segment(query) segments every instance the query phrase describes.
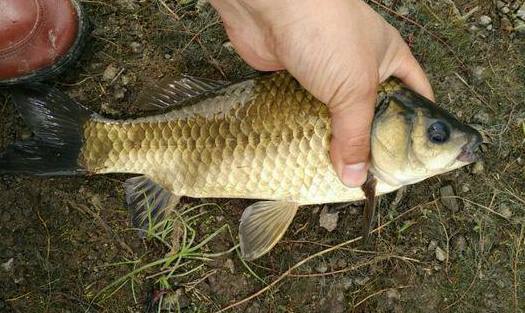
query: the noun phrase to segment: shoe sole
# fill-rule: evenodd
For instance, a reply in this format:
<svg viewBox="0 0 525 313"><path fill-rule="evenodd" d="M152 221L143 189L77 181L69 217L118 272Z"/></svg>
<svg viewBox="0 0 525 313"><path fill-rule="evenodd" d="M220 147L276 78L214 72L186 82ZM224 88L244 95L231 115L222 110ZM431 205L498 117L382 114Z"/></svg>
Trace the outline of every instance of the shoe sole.
<svg viewBox="0 0 525 313"><path fill-rule="evenodd" d="M33 83L38 82L55 77L63 72L73 63L78 60L85 45L90 29L90 24L82 6L77 0L70 0L76 10L79 23L77 36L70 50L59 60L50 66L40 69L28 74L14 78L4 80L0 80L0 87L5 86L9 86L19 84Z"/></svg>

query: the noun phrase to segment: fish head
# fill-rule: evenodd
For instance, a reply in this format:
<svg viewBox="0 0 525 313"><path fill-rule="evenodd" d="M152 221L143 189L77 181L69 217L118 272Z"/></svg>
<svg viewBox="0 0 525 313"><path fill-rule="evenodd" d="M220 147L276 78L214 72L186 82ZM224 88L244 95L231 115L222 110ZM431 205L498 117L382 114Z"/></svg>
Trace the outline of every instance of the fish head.
<svg viewBox="0 0 525 313"><path fill-rule="evenodd" d="M455 117L426 98L405 87L401 87L382 98L376 112L372 129L371 142L371 166L370 171L378 178L392 186L398 187L418 182L432 176L447 172L474 162L477 158L476 151L482 142L481 134L473 128L459 121Z"/></svg>

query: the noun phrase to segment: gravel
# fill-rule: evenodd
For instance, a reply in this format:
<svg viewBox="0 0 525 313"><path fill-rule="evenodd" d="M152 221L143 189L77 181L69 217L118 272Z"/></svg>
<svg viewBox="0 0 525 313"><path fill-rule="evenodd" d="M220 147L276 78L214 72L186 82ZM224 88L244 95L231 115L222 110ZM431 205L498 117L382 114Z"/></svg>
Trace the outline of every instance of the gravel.
<svg viewBox="0 0 525 313"><path fill-rule="evenodd" d="M435 250L435 256L438 261L442 262L446 260L446 253L443 249L438 246Z"/></svg>
<svg viewBox="0 0 525 313"><path fill-rule="evenodd" d="M479 24L485 26L490 25L492 23L492 19L488 16L486 15L482 15L479 20Z"/></svg>
<svg viewBox="0 0 525 313"><path fill-rule="evenodd" d="M441 201L445 207L454 213L458 212L459 210L459 204L455 195L454 191L451 185L447 185L441 188L440 189Z"/></svg>
<svg viewBox="0 0 525 313"><path fill-rule="evenodd" d="M324 206L320 214L319 220L320 226L327 230L328 232L332 232L337 227L338 217L339 212L330 212L330 210L328 206Z"/></svg>
<svg viewBox="0 0 525 313"><path fill-rule="evenodd" d="M483 161L479 161L475 163L474 164L472 168L472 173L476 175L482 174L484 171L484 163Z"/></svg>
<svg viewBox="0 0 525 313"><path fill-rule="evenodd" d="M110 82L115 78L118 73L119 70L112 64L111 64L107 66L103 73L102 80L106 82Z"/></svg>

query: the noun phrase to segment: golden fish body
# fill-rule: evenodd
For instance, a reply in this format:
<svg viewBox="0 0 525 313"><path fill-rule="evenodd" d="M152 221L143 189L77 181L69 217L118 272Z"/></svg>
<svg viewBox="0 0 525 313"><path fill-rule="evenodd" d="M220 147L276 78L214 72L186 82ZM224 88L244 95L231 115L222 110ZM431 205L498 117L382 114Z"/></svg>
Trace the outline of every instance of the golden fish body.
<svg viewBox="0 0 525 313"><path fill-rule="evenodd" d="M363 199L364 195L360 188L347 188L341 183L333 169L329 156L330 122L327 107L309 94L291 76L279 74L250 80L229 86L216 95L205 99L195 104L172 111L166 114L125 121L114 121L95 119L87 123L84 130L85 142L81 158L88 171L95 173L130 173L145 174L177 195L195 197L245 198L294 201L300 204L328 203ZM380 181L378 188L381 194L394 188Z"/></svg>

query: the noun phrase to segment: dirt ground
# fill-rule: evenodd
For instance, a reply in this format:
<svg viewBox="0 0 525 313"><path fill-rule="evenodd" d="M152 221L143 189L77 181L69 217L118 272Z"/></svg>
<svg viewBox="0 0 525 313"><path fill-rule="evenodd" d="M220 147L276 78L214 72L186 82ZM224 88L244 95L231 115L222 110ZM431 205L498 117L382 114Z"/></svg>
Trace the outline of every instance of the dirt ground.
<svg viewBox="0 0 525 313"><path fill-rule="evenodd" d="M386 1L369 3L399 29L428 73L440 105L481 130L485 138L483 162L408 187L404 192L381 197L377 225L384 225L367 246L356 242L312 258L256 297L233 308L236 312L525 312L525 35L513 30L518 24L515 14L520 1L503 2L458 0L422 1ZM186 214L187 230L195 232L195 242L180 240L180 225L156 238L140 239L130 225L124 202L122 183L128 176L121 175L45 178L0 176L0 312L215 312L265 288L298 262L330 247L359 236L361 228L361 204L327 205L325 211L338 214L337 228L330 233L319 225L322 206L301 210L284 239L272 252L254 262L242 263L236 252L212 254L229 250L236 245L237 224L242 211L250 202L239 200L184 199L184 209L197 208ZM212 7L191 1L131 0L94 1L84 0L93 25L93 31L82 57L76 65L51 83L91 109L113 118L141 115L141 108L134 104L142 89L155 80L181 73L221 80L236 79L252 71L224 43L228 40ZM0 90L0 148L29 133L9 102L8 96ZM456 204L451 204L440 197L451 186ZM176 265L172 261L173 251L179 251L181 263ZM203 245L197 245L217 231L217 235Z"/></svg>

